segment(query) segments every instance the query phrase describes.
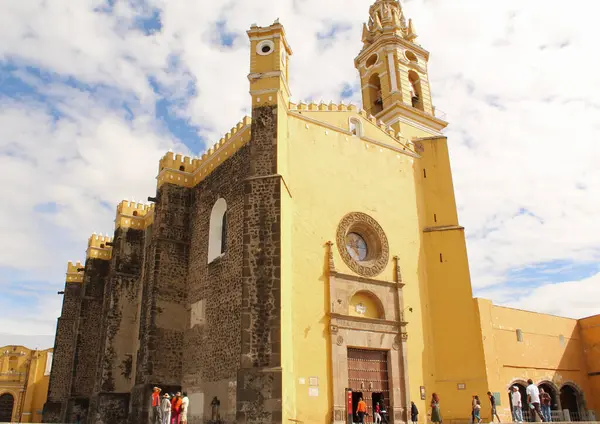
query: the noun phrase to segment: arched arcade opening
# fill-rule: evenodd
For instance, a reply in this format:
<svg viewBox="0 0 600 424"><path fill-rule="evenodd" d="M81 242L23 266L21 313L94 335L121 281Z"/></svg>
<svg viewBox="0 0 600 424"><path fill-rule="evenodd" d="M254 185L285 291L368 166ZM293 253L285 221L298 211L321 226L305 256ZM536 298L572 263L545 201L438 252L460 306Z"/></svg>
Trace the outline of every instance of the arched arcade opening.
<svg viewBox="0 0 600 424"><path fill-rule="evenodd" d="M570 419L572 421L582 421L581 412L583 404L583 400L581 392L579 389L570 384L564 384L560 389L560 399L561 409L569 411Z"/></svg>
<svg viewBox="0 0 600 424"><path fill-rule="evenodd" d="M12 417L14 405L14 399L13 395L9 393L5 393L0 396L0 422L12 422Z"/></svg>

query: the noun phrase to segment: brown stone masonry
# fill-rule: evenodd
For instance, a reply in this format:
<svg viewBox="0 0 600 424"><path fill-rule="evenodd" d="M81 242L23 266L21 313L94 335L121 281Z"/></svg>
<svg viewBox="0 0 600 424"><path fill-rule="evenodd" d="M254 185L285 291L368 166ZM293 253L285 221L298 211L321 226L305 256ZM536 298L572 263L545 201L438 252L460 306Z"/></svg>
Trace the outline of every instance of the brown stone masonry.
<svg viewBox="0 0 600 424"><path fill-rule="evenodd" d="M141 312L143 319L140 323L140 346L136 368L136 385L132 391L132 415L129 421L136 424L150 422L150 396L153 385L160 385L164 389L175 390L181 385L182 371L183 335L187 320L187 312L185 306L187 298L186 280L189 254L189 225L190 189L167 184L159 188L152 235L147 252L146 261L150 262L144 276Z"/></svg>
<svg viewBox="0 0 600 424"><path fill-rule="evenodd" d="M78 322L82 291L82 283L66 283L65 286L61 316L58 318L54 349L53 363L50 378L47 402L44 406L43 423L55 423L64 422L64 416L71 388L72 374Z"/></svg>
<svg viewBox="0 0 600 424"><path fill-rule="evenodd" d="M188 326L184 339L184 354L183 383L192 401L203 402L203 407L197 404L188 417L190 424L201 423L210 418L210 402L216 396L220 401L220 415L227 423L235 421L236 407L236 388L241 349L241 317L244 209L244 181L250 173L250 149L245 146L217 168L193 190L193 206L191 216L190 258L188 276L190 315L186 322ZM226 220L226 248L222 256L208 263L209 228L212 209L219 198L225 199L227 205Z"/></svg>
<svg viewBox="0 0 600 424"><path fill-rule="evenodd" d="M86 262L83 286L83 293L80 311L78 332L72 374L72 385L70 398L68 403L65 421L75 421L78 416L81 418L82 422L86 422L90 398L94 391L96 372L100 352L101 338L104 288L107 281L111 262L105 260L88 258Z"/></svg>
<svg viewBox="0 0 600 424"><path fill-rule="evenodd" d="M261 107L253 109L252 138L249 144L251 159L251 175L245 182L243 245L242 312L241 321L242 325L241 368L238 373L237 390L237 410L236 423L282 423L282 386L280 333L281 329L281 234L281 181L277 173L277 107Z"/></svg>
<svg viewBox="0 0 600 424"><path fill-rule="evenodd" d="M118 228L115 232L113 243L111 270L109 281L105 288L103 313L102 350L98 365L94 396L91 401L89 424L123 424L127 422L130 397L129 393L133 384L133 357L136 347L134 336L137 332L139 325L139 301L141 286L141 274L143 259L145 235L145 230L127 228Z"/></svg>

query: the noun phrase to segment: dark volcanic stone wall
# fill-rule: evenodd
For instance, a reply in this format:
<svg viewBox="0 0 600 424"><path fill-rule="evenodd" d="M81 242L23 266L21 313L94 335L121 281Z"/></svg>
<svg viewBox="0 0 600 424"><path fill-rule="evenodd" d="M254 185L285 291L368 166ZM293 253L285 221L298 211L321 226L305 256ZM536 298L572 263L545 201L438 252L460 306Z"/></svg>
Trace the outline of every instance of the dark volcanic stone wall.
<svg viewBox="0 0 600 424"><path fill-rule="evenodd" d="M118 228L114 233L111 269L109 281L105 288L101 352L95 384L95 394L91 402L89 424L115 424L126 423L130 397L129 393L133 384L134 371L132 367L137 345L135 336L139 326L139 302L141 286L141 274L143 261L145 234L144 230L128 228Z"/></svg>
<svg viewBox="0 0 600 424"><path fill-rule="evenodd" d="M180 387L182 376L183 333L186 327L187 317L186 305L187 295L186 281L189 252L189 225L190 189L168 184L159 187L152 235L146 254L147 267L144 272L140 327L139 326L140 342L136 368L136 385L132 391L132 412L130 423L145 423L150 421L150 398L152 387L157 384L165 389L174 390Z"/></svg>
<svg viewBox="0 0 600 424"><path fill-rule="evenodd" d="M249 144L251 159L251 175L245 182L243 246L242 313L242 337L240 367L237 385L237 423L282 423L282 386L280 333L281 323L281 179L277 172L277 107L262 107L253 109L252 138Z"/></svg>
<svg viewBox="0 0 600 424"><path fill-rule="evenodd" d="M55 339L53 361L50 377L48 395L43 414L43 423L55 423L64 422L67 401L70 395L73 365L77 334L77 330L82 292L82 283L67 282L65 286L61 316L58 319Z"/></svg>
<svg viewBox="0 0 600 424"><path fill-rule="evenodd" d="M94 391L96 372L100 353L103 310L103 299L105 286L107 282L110 266L110 261L92 258L87 258L85 269L77 339L72 374L72 382L71 395L67 409L66 421L75 420L79 415L84 423L86 421L90 398Z"/></svg>
<svg viewBox="0 0 600 424"><path fill-rule="evenodd" d="M189 418L190 423L203 423L202 418L210 418L210 402L215 396L220 399L220 416L227 422L233 422L236 414L236 388L241 350L241 320L244 208L244 182L250 171L250 149L245 145L216 169L194 188L191 221L190 255L188 279L189 292L188 303L193 311L186 321L187 329L184 340L184 353L183 386L188 392L192 406ZM225 254L208 264L209 227L212 208L219 198L225 199L227 206L227 240Z"/></svg>

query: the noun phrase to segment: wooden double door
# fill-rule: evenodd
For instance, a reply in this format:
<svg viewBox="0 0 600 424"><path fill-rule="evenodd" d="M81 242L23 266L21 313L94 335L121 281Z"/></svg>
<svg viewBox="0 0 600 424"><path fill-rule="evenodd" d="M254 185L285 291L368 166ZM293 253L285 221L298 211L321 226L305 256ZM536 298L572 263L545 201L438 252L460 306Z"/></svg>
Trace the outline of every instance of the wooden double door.
<svg viewBox="0 0 600 424"><path fill-rule="evenodd" d="M374 423L374 417L375 405L380 402L384 405L385 409L389 413L389 402L390 396L388 372L388 351L348 348L348 386L352 391L352 409L354 413L355 422L359 422L356 411L359 399L362 397L367 405L367 409L368 415L365 419L365 423Z"/></svg>

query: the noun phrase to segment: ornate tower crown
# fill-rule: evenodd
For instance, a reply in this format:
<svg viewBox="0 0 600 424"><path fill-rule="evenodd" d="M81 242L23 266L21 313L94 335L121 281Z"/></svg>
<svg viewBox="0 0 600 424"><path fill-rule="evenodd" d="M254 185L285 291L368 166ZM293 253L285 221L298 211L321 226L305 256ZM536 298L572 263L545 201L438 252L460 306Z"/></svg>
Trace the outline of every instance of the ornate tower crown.
<svg viewBox="0 0 600 424"><path fill-rule="evenodd" d="M407 26L401 5L398 0L377 0L370 8L369 13L370 17L368 23L363 24L363 31L362 40L365 46L370 45L379 36L385 33L388 34L392 33L412 42L417 36L413 28L412 22L410 18Z"/></svg>

